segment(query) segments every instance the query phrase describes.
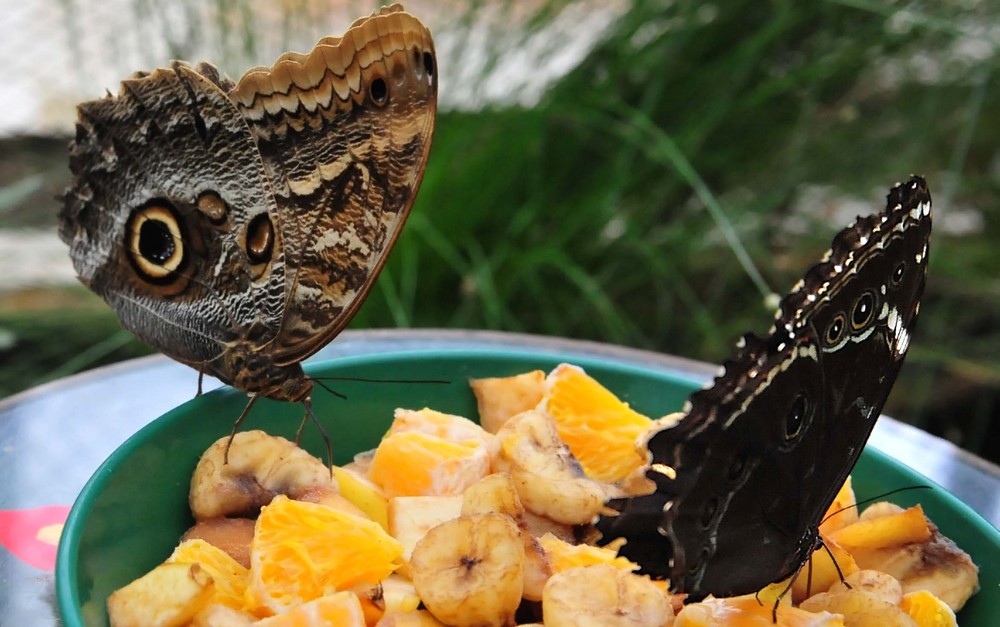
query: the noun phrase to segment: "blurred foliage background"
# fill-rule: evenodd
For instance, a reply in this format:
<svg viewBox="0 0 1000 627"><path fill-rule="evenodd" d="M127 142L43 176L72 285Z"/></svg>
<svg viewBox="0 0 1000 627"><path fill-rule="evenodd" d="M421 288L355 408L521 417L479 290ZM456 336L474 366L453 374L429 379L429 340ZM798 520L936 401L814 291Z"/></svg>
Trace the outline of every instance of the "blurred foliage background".
<svg viewBox="0 0 1000 627"><path fill-rule="evenodd" d="M616 2L430 0L406 3L434 31L440 58L442 108L428 170L412 216L377 285L351 326L486 328L594 339L719 363L746 330L766 331L777 299L823 254L834 234L860 214L882 208L888 186L914 172L927 176L935 201L935 228L928 285L914 342L885 412L1000 461L1000 212L1000 3L969 1L836 0L821 2L726 0L717 2L620 0ZM7 128L0 143L0 267L0 275L14 276L28 264L36 271L28 281L0 281L0 396L92 366L149 351L121 330L110 310L81 288L67 284L65 249L54 246L52 268L30 257L53 242L57 195L67 182L66 151L75 100L96 97L135 69L164 65L170 58L212 59L231 75L272 60L285 49L305 50L322 34L337 33L376 5L364 2L190 0L164 5L144 0L48 0L60 16L52 31L68 54L24 59L26 44L0 46L6 68L22 69L0 82L70 80L43 107L50 115L36 127ZM14 94L21 102L31 85Z"/></svg>

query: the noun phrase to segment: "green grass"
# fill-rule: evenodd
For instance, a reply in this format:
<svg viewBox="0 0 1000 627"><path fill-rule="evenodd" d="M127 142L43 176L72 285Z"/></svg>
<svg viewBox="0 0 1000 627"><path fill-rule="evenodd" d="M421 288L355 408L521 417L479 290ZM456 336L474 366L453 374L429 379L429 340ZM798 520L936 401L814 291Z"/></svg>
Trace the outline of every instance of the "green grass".
<svg viewBox="0 0 1000 627"><path fill-rule="evenodd" d="M815 2L729 0L717 3L638 1L578 66L549 89L538 104L529 108L496 104L477 111L441 111L427 173L414 212L376 288L354 322L354 327L421 326L503 329L608 341L713 361L727 358L737 337L748 330L764 331L770 323L774 293L782 294L818 259L842 224L823 217L823 207L801 207L798 199L807 185L829 187L831 197L861 199L877 210L890 185L913 172L928 176L937 209L930 278L913 347L886 412L952 438L969 449L1000 459L996 435L1000 378L1000 257L997 253L1000 146L1000 51L986 34L1000 25L1000 7L987 3L896 3L862 0ZM244 36L252 49L243 2L219 2L233 10L223 38L230 49ZM983 228L967 236L947 232L948 214L958 210L979 212ZM565 3L552 2L538 10L524 35L540 32ZM471 1L455 23L469 22L486 5ZM801 233L786 227L793 218L804 226ZM498 42L496 55L509 54Z"/></svg>

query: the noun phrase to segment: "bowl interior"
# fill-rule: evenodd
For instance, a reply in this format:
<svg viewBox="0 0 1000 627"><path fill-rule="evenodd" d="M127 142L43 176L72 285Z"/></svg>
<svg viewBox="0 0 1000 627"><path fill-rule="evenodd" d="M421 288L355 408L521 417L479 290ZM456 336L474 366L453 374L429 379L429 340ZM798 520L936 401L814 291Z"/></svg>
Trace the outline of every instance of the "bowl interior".
<svg viewBox="0 0 1000 627"><path fill-rule="evenodd" d="M196 398L155 420L123 444L96 472L73 505L60 542L56 573L57 604L67 627L107 625L106 600L110 593L154 567L169 555L181 535L193 522L187 506L188 485L199 456L213 441L227 434L246 403L246 395L224 388ZM346 463L358 452L375 447L390 423L395 407L427 407L476 419L476 402L466 382L473 377L504 376L536 369L548 370L564 360L580 365L640 412L656 417L678 409L699 383L672 374L578 355L503 351L438 350L348 358L317 364L307 370L314 377L424 381L437 379L441 383L402 383L328 379L322 383L345 396L345 400L319 389L314 393L315 412L333 438L335 462ZM936 487L893 495L892 500L905 506L919 502L935 523L979 563L982 589L959 614L962 624L986 624L1000 612L1000 533L942 488ZM931 484L928 480L869 447L854 470L854 484L860 500L902 487ZM293 438L304 413L300 405L260 400L242 427ZM322 458L325 450L317 428L308 426L301 445Z"/></svg>

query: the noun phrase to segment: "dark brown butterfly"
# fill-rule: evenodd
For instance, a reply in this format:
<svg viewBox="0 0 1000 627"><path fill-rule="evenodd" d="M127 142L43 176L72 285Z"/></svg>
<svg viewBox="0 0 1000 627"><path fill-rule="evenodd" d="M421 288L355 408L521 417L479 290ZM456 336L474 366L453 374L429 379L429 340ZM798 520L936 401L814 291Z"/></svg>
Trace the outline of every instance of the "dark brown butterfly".
<svg viewBox="0 0 1000 627"><path fill-rule="evenodd" d="M931 227L931 199L923 178L914 177L889 191L886 211L862 218L836 236L830 250L783 299L768 337L747 336L711 386L690 396L682 421L647 438L651 466L646 475L657 485L654 494L610 501L617 514L602 517L597 524L605 542L621 537L628 539L621 552L655 577L669 578L671 591L687 593L693 601L710 594L721 597L751 593L796 573L819 545L818 524L858 458L887 399L908 348L926 278Z"/></svg>

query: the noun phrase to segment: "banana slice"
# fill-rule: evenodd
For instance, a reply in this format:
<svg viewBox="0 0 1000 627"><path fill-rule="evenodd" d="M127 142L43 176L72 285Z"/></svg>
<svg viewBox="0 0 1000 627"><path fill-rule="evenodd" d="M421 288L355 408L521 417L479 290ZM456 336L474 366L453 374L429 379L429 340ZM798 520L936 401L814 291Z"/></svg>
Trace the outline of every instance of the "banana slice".
<svg viewBox="0 0 1000 627"><path fill-rule="evenodd" d="M670 623L673 618L673 610L666 593L646 576L638 575L614 566L602 564L571 568L553 575L545 586L542 605L543 611L543 622L546 627L659 627Z"/></svg>
<svg viewBox="0 0 1000 627"><path fill-rule="evenodd" d="M530 511L561 523L576 525L590 523L601 510L606 500L612 496L605 486L586 477L579 463L559 437L554 423L548 415L539 411L531 410L510 418L499 430L496 436L498 445L493 461L495 472L509 472L522 503Z"/></svg>
<svg viewBox="0 0 1000 627"><path fill-rule="evenodd" d="M512 479L508 473L495 473L487 476L465 490L462 496L463 500L461 514L468 515L495 513L506 514L514 520L518 527L524 549L524 575L523 598L532 601L541 601L544 586L553 571L546 552L537 539L531 532L524 518L525 510L515 489Z"/></svg>
<svg viewBox="0 0 1000 627"><path fill-rule="evenodd" d="M523 588L524 549L518 526L510 516L496 513L464 515L434 527L417 543L410 560L410 571L416 591L429 611L439 620L449 625L463 626L502 627L514 624L514 614L521 600Z"/></svg>

